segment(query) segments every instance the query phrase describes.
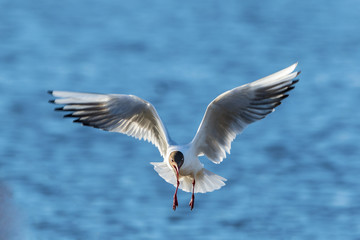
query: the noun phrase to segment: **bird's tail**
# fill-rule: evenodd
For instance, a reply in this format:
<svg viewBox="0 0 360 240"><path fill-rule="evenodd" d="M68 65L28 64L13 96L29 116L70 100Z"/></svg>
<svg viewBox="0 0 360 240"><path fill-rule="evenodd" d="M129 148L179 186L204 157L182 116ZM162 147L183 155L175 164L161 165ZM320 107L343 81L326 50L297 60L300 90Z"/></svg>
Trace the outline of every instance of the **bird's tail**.
<svg viewBox="0 0 360 240"><path fill-rule="evenodd" d="M220 189L221 187L225 185L225 181L227 181L226 179L220 176L215 174L205 168L198 172L195 178L195 188L194 192L197 193L201 193L212 192L212 191ZM180 184L179 188L187 192L192 192L192 188L193 178L188 176L187 176L180 178Z"/></svg>
<svg viewBox="0 0 360 240"><path fill-rule="evenodd" d="M215 174L205 168L198 172L195 178L195 193L202 193L211 192L219 189L226 184L224 183L226 179L220 176ZM163 179L176 187L176 178L174 172L163 162L153 162L150 164L154 165L154 168ZM189 176L183 176L179 178L180 182L179 188L186 192L192 192L192 188L193 178Z"/></svg>
<svg viewBox="0 0 360 240"><path fill-rule="evenodd" d="M215 190L217 190L224 186L225 186L225 181L227 181L228 180L204 168L203 170L199 172L196 176L195 189L195 193L202 193L211 192Z"/></svg>

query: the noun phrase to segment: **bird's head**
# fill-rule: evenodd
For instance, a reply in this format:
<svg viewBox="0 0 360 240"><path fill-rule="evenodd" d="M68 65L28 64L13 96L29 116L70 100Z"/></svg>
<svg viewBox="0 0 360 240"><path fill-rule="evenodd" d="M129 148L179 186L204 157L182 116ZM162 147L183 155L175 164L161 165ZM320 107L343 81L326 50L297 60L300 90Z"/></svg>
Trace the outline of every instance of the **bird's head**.
<svg viewBox="0 0 360 240"><path fill-rule="evenodd" d="M170 166L176 171L177 175L179 171L184 162L184 155L179 151L174 151L170 153L169 160Z"/></svg>

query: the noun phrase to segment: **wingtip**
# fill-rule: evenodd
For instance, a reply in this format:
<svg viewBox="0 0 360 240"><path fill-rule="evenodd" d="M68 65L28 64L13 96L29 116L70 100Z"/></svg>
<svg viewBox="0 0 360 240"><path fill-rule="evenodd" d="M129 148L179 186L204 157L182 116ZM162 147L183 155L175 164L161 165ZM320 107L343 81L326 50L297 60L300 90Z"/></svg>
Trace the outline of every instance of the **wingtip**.
<svg viewBox="0 0 360 240"><path fill-rule="evenodd" d="M68 114L67 114L63 116L65 118L74 117L72 113Z"/></svg>
<svg viewBox="0 0 360 240"><path fill-rule="evenodd" d="M294 89L295 87L296 86L291 86L286 90L289 91L290 91Z"/></svg>
<svg viewBox="0 0 360 240"><path fill-rule="evenodd" d="M50 100L47 102L54 104L55 104L55 100Z"/></svg>
<svg viewBox="0 0 360 240"><path fill-rule="evenodd" d="M48 90L47 93L51 95L53 95L53 90Z"/></svg>
<svg viewBox="0 0 360 240"><path fill-rule="evenodd" d="M287 74L295 73L295 70L298 64L298 62L295 63L287 67L282 70L271 75L269 76L275 75L284 74L288 75Z"/></svg>
<svg viewBox="0 0 360 240"><path fill-rule="evenodd" d="M291 85L293 85L297 83L298 81L299 83L299 79L296 79L292 81Z"/></svg>
<svg viewBox="0 0 360 240"><path fill-rule="evenodd" d="M295 63L290 66L290 67L292 70L293 72L295 70L298 65L298 62L295 62Z"/></svg>
<svg viewBox="0 0 360 240"><path fill-rule="evenodd" d="M289 96L288 94L284 94L281 98L281 101L285 99Z"/></svg>
<svg viewBox="0 0 360 240"><path fill-rule="evenodd" d="M274 109L283 103L280 101L276 103L273 107L273 109Z"/></svg>

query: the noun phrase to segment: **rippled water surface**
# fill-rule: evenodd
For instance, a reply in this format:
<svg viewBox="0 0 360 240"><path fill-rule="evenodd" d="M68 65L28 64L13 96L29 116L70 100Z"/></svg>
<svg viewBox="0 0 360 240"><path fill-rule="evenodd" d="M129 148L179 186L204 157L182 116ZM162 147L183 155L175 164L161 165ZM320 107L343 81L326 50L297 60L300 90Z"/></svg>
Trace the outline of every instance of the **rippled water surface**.
<svg viewBox="0 0 360 240"><path fill-rule="evenodd" d="M264 2L247 0L243 1L150 1L40 0L36 1L0 0L0 239L10 240L17 239L76 239L80 240L129 239L360 239L360 120L360 2L355 0L333 1L293 1L277 0ZM105 132L75 124L53 111L46 91L50 89L108 93L134 94L153 103L174 140L180 143L188 143L195 133L208 103L222 92L272 73L297 61L302 72L301 80L289 98L272 114L265 119L250 126L233 142L231 154L222 164L216 165L203 158L204 166L229 180L221 190L196 196L195 210L191 212L188 206L191 194L180 192L179 207L175 213L171 208L174 188L158 176L149 162L162 160L156 148L149 144L118 134Z"/></svg>

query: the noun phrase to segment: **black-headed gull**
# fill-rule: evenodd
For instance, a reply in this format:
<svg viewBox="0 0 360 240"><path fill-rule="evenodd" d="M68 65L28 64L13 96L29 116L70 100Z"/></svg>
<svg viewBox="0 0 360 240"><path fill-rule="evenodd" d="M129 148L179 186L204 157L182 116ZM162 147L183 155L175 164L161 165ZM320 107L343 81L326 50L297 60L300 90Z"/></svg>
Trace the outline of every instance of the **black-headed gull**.
<svg viewBox="0 0 360 240"><path fill-rule="evenodd" d="M300 73L295 70L297 62L289 67L254 82L237 87L220 95L209 104L196 134L192 141L185 145L177 145L170 138L160 118L152 104L136 96L117 94L100 94L58 91L49 91L56 99L49 102L65 106L54 109L71 112L64 117L75 117L74 122L108 131L123 133L136 138L147 140L155 145L164 159L163 162L153 162L154 168L163 179L176 187L173 202L173 210L178 206L177 195L178 188L193 193L189 204L192 211L194 204L194 193L202 193L214 191L224 186L226 179L207 170L197 157L204 155L213 162L218 164L226 157L226 153L230 154L231 142L235 139L236 135L241 133L247 125L258 120L262 119L280 105L282 100L288 97L287 92L293 89L298 80L294 80Z"/></svg>

